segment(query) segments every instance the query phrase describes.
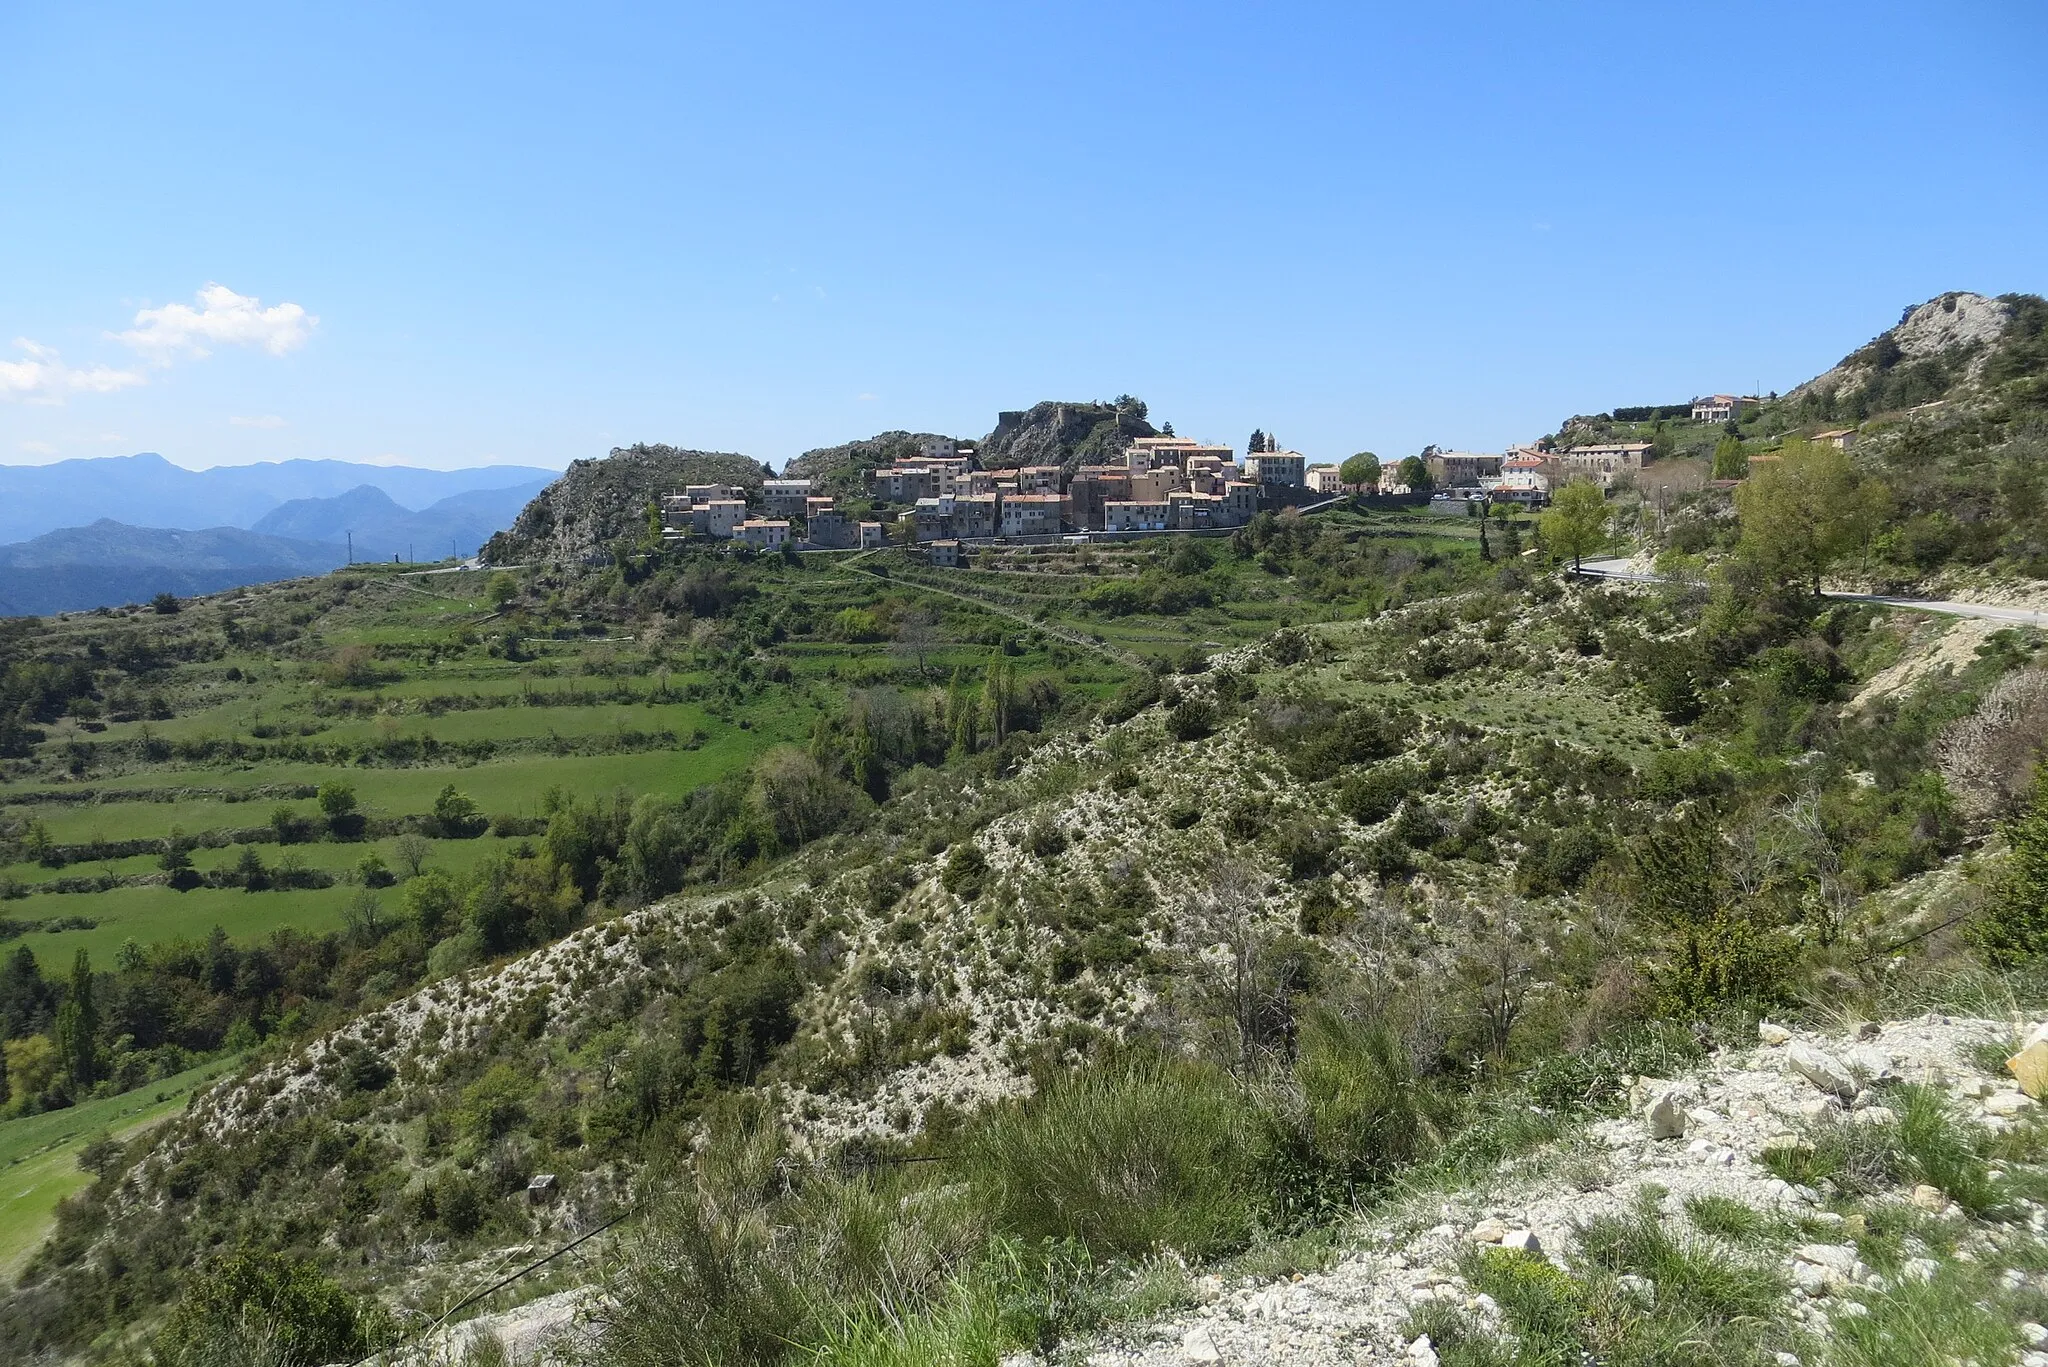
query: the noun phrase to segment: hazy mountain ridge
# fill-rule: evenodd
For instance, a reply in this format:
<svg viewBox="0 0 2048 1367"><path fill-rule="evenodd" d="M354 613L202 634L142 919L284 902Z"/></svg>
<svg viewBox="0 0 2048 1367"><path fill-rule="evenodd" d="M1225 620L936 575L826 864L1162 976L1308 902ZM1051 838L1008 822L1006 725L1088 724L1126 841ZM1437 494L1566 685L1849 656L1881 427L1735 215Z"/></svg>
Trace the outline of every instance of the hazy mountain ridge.
<svg viewBox="0 0 2048 1367"><path fill-rule="evenodd" d="M292 500L269 512L250 529L263 534L353 546L356 559L385 560L397 555L409 560L436 560L450 554L470 556L493 534L511 525L524 507L552 481L538 480L504 489L481 489L455 494L417 511L408 510L380 489L366 483L335 497Z"/></svg>
<svg viewBox="0 0 2048 1367"><path fill-rule="evenodd" d="M452 471L325 460L296 460L190 471L151 452L131 456L70 460L37 466L0 466L0 542L23 541L58 528L84 526L103 518L136 525L198 529L226 526L248 528L287 501L336 497L366 484L379 489L404 508L418 510L456 494L529 485L556 477L554 472L536 467L494 465Z"/></svg>
<svg viewBox="0 0 2048 1367"><path fill-rule="evenodd" d="M345 562L345 551L328 544L225 527L196 530L135 527L105 518L86 526L61 529L21 543L0 547L0 615L39 615L147 600L164 591L183 597L275 580L325 573Z"/></svg>

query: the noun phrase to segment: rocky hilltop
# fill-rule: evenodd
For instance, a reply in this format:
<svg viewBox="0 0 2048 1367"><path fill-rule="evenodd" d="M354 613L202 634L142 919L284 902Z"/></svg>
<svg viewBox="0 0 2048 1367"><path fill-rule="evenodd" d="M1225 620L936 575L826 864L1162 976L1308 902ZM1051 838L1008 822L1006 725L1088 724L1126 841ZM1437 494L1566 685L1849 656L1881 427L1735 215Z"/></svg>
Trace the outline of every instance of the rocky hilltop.
<svg viewBox="0 0 2048 1367"><path fill-rule="evenodd" d="M935 433L895 430L829 447L807 450L789 463L784 472L789 478L810 478L825 486L858 487L864 471L917 457L935 443L950 443L954 438Z"/></svg>
<svg viewBox="0 0 2048 1367"><path fill-rule="evenodd" d="M996 427L980 446L980 460L988 468L1013 468L1034 465L1071 466L1106 461L1121 452L1134 438L1157 435L1157 431L1147 420L1146 404L1124 395L1112 403L1087 403L1044 401L1027 410L1002 411Z"/></svg>
<svg viewBox="0 0 2048 1367"><path fill-rule="evenodd" d="M1879 412L1959 397L2037 369L2039 340L2048 306L2037 296L2014 294L1992 298L1968 292L1949 292L1906 310L1900 322L1786 396L1792 406L1824 418L1861 419Z"/></svg>
<svg viewBox="0 0 2048 1367"><path fill-rule="evenodd" d="M758 488L764 476L761 465L744 455L679 449L665 445L638 444L627 448L614 448L606 458L578 460L524 509L510 529L492 537L482 551L487 563L560 562L582 560L621 536L637 532L647 501L694 483L721 483Z"/></svg>

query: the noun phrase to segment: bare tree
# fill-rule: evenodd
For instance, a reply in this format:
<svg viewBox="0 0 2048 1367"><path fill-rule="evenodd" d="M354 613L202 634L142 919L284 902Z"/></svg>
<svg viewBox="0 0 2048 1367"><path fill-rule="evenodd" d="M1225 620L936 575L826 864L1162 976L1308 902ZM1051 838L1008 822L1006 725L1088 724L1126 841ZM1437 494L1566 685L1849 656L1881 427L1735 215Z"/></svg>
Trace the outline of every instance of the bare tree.
<svg viewBox="0 0 2048 1367"><path fill-rule="evenodd" d="M418 877L423 871L433 851L432 842L417 832L408 831L398 837L394 845L394 857L408 878Z"/></svg>
<svg viewBox="0 0 2048 1367"><path fill-rule="evenodd" d="M927 663L928 655L938 639L938 617L929 607L918 606L905 612L898 619L896 647L900 653L915 660L921 680L929 678Z"/></svg>
<svg viewBox="0 0 2048 1367"><path fill-rule="evenodd" d="M1784 802L1776 812L1802 861L1811 884L1811 896L1802 900L1815 910L1823 944L1832 944L1845 928L1858 897L1845 880L1841 849L1824 821L1818 793L1810 789Z"/></svg>
<svg viewBox="0 0 2048 1367"><path fill-rule="evenodd" d="M1463 946L1457 960L1458 976L1470 994L1472 1007L1490 1058L1501 1060L1507 1056L1513 1029L1525 1013L1531 996L1538 988L1541 976L1536 970L1549 956L1547 917L1520 899L1504 898L1467 908L1462 925Z"/></svg>
<svg viewBox="0 0 2048 1367"><path fill-rule="evenodd" d="M1270 881L1255 866L1227 856L1212 866L1207 886L1197 893L1190 907L1204 943L1223 947L1226 953L1218 985L1230 1021L1238 1072L1247 1079L1256 1075L1265 1056L1284 1044L1291 1033L1290 998L1294 975L1289 965L1277 962L1273 950L1279 931L1263 913Z"/></svg>

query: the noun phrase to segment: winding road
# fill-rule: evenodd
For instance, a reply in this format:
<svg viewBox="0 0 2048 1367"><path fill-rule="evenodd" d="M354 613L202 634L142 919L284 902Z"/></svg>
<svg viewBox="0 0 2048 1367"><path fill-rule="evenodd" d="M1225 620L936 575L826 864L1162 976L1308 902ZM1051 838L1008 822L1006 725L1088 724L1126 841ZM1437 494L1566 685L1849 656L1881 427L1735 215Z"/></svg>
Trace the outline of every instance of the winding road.
<svg viewBox="0 0 2048 1367"><path fill-rule="evenodd" d="M1823 596L1840 600L1872 603L1902 609L2036 626L2048 627L2048 611L1987 604L1825 590ZM1636 561L1616 558L1584 562L1577 572L1585 576L1629 582L1659 582L1663 576L1636 568Z"/></svg>

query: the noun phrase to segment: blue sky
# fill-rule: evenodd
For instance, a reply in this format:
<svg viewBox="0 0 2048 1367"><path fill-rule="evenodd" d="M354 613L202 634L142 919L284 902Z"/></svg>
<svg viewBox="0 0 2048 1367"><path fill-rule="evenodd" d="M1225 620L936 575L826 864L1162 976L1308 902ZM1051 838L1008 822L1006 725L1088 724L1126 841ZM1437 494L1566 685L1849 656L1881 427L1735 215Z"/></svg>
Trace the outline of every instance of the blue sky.
<svg viewBox="0 0 2048 1367"><path fill-rule="evenodd" d="M983 435L1001 407L1135 392L1182 433L1240 444L1256 425L1316 458L1527 440L1574 412L1800 382L1943 289L2048 291L2048 8L2033 0L1937 5L1165 4L0 6L0 463L156 450L187 466L306 456L453 466L505 461L555 466L639 439L769 458L894 427Z"/></svg>

